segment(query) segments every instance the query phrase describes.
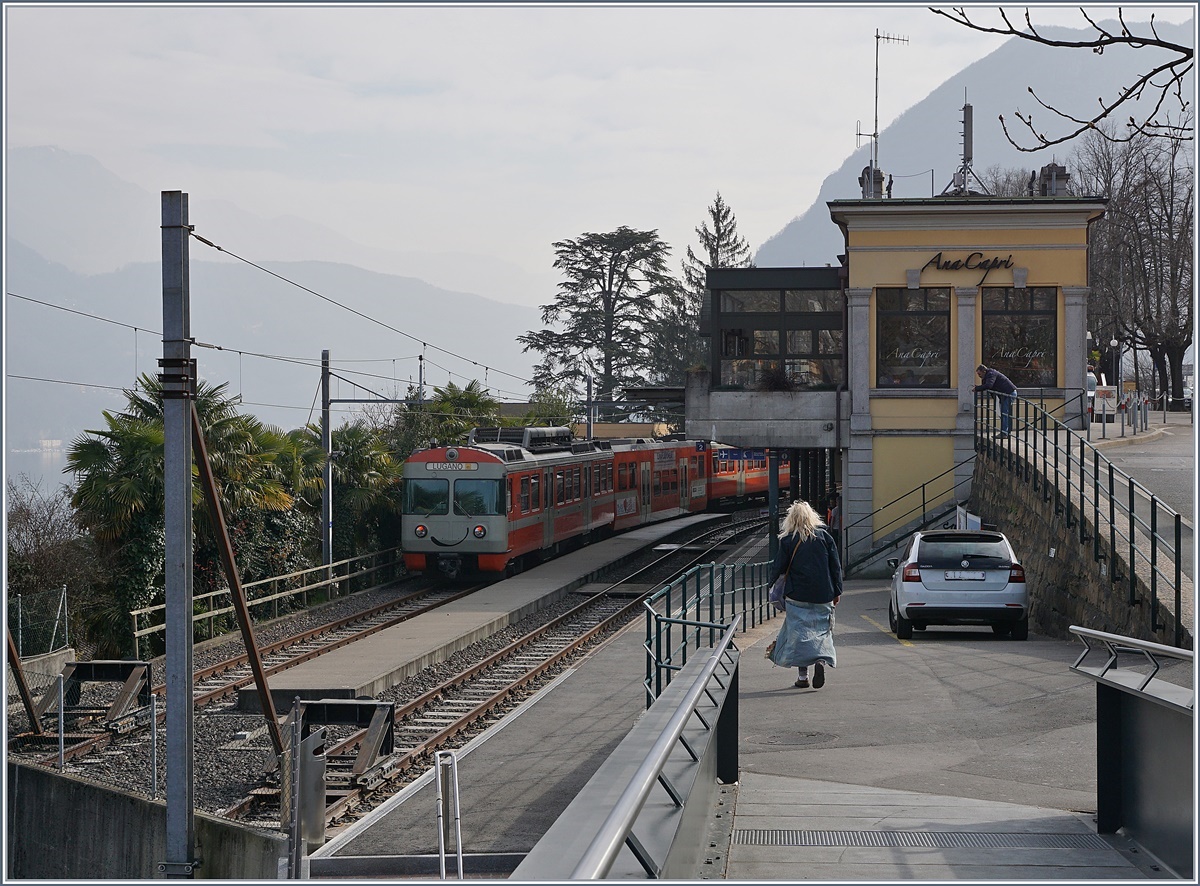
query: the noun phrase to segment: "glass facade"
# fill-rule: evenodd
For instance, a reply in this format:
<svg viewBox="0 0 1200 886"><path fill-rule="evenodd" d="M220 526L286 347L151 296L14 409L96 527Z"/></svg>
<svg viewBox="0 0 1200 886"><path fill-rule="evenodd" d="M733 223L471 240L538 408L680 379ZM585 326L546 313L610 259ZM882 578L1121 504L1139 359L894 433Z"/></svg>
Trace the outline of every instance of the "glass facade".
<svg viewBox="0 0 1200 886"><path fill-rule="evenodd" d="M1057 387L1057 289L1046 287L1019 289L1004 287L983 287L981 301L983 363L999 370L1019 387Z"/></svg>
<svg viewBox="0 0 1200 886"><path fill-rule="evenodd" d="M895 288L878 288L877 293L876 328L877 358L876 387L912 387L945 389L950 387L950 303L951 291L949 287L927 287L917 289Z"/></svg>
<svg viewBox="0 0 1200 886"><path fill-rule="evenodd" d="M718 345L719 378L714 380L721 386L745 389L768 388L774 390L811 390L832 389L845 382L844 363L843 296L839 289L760 289L720 291L717 301L722 315Z"/></svg>

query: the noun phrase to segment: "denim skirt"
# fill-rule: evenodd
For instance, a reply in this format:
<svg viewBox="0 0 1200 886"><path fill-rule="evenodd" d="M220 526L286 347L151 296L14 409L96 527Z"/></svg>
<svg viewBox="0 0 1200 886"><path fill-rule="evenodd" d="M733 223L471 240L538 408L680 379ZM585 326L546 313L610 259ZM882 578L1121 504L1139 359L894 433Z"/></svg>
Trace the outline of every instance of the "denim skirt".
<svg viewBox="0 0 1200 886"><path fill-rule="evenodd" d="M787 598L785 619L777 637L771 659L774 664L786 667L808 667L819 661L831 667L836 667L836 655L833 641L834 607L831 603L816 603L798 602Z"/></svg>

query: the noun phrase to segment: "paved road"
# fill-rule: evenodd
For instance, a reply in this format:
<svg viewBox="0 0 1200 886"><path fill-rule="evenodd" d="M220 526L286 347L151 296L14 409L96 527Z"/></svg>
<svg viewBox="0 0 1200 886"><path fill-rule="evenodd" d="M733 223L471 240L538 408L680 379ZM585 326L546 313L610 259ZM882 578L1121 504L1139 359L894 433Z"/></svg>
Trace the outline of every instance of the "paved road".
<svg viewBox="0 0 1200 886"><path fill-rule="evenodd" d="M1164 427L1160 421L1151 425L1161 432L1152 439L1105 447L1101 451L1115 466L1138 481L1194 525L1194 490L1196 449L1194 428L1185 418L1172 416Z"/></svg>

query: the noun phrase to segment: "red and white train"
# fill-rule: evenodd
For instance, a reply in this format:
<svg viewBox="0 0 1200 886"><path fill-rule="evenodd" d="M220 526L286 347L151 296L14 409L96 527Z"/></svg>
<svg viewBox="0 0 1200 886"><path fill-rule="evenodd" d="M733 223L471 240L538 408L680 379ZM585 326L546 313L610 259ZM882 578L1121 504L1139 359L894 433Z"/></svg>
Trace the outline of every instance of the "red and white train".
<svg viewBox="0 0 1200 886"><path fill-rule="evenodd" d="M401 542L406 568L415 572L437 569L452 579L464 574L514 574L529 564L618 531L768 494L767 453L693 440L576 440L568 428L492 428L473 430L466 445L436 447L412 453L404 467ZM780 488L787 489L789 469L784 452L780 467Z"/></svg>

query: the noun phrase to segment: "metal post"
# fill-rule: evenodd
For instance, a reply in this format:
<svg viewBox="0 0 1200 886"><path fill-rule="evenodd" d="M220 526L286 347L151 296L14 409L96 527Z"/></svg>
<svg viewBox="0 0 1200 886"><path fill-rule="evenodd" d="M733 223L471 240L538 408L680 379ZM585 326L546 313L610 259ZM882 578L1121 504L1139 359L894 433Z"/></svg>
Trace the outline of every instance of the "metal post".
<svg viewBox="0 0 1200 886"><path fill-rule="evenodd" d="M162 201L163 318L164 480L166 629L167 779L166 859L158 871L168 877L191 878L195 861L193 760L194 734L192 645L193 641L193 577L191 397L193 393L194 372L190 352L189 234L187 194L179 191L163 191Z"/></svg>
<svg viewBox="0 0 1200 886"><path fill-rule="evenodd" d="M58 767L61 773L65 768L65 701L64 678L61 673L56 677L58 705Z"/></svg>
<svg viewBox="0 0 1200 886"><path fill-rule="evenodd" d="M22 596L19 592L16 597L17 607L17 631L16 642L18 657L23 657L23 619Z"/></svg>
<svg viewBox="0 0 1200 886"><path fill-rule="evenodd" d="M151 718L152 742L151 751L152 783L152 799L157 799L158 791L158 770L157 766L158 756L158 733L157 710L157 695L151 693Z"/></svg>
<svg viewBox="0 0 1200 886"><path fill-rule="evenodd" d="M322 350L322 361L321 387L322 395L321 432L322 449L324 454L322 504L322 532L321 536L322 554L322 565L329 566L332 562L332 453L330 419L330 395L329 350ZM332 583L328 586L331 597L334 587ZM327 571L326 578L331 579L332 575Z"/></svg>
<svg viewBox="0 0 1200 886"><path fill-rule="evenodd" d="M1129 553L1128 566L1129 578L1128 601L1129 605L1137 604L1136 595L1136 551L1135 482L1131 477L1128 482L1128 494L1129 508L1128 512L1129 532Z"/></svg>
<svg viewBox="0 0 1200 886"><path fill-rule="evenodd" d="M587 383L586 422L586 431L588 440L593 439L593 417L594 413L593 394L593 376L587 375Z"/></svg>
<svg viewBox="0 0 1200 886"><path fill-rule="evenodd" d="M779 523L779 465L780 461L779 450L773 448L768 453L768 497L769 557L773 562L778 551L779 541L777 535Z"/></svg>
<svg viewBox="0 0 1200 886"><path fill-rule="evenodd" d="M289 833L290 868L290 879L301 879L300 868L303 855L301 825L301 809L300 794L301 784L300 761L302 738L302 718L300 710L300 700L298 696L294 698L292 710L290 787L291 785L291 813Z"/></svg>

